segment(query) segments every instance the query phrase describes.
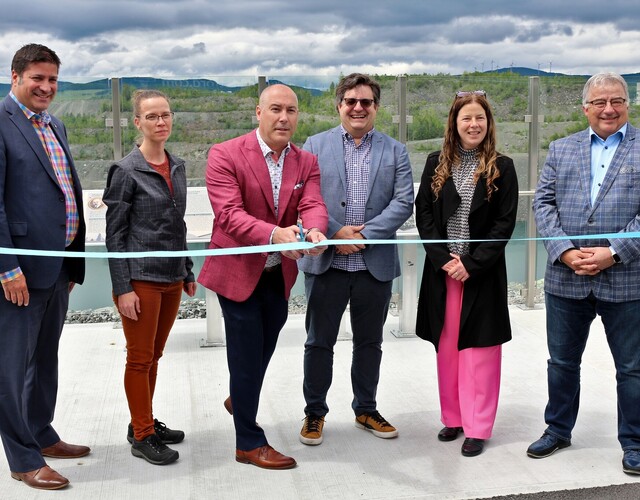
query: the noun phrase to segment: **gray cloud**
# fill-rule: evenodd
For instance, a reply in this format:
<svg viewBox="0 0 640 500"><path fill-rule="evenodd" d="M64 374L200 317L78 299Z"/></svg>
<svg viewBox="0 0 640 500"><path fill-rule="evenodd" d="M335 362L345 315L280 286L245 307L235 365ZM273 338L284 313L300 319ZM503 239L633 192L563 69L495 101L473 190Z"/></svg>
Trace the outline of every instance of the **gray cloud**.
<svg viewBox="0 0 640 500"><path fill-rule="evenodd" d="M169 52L165 54L165 58L170 59L177 59L186 58L192 55L197 54L202 54L206 53L206 44L202 42L193 44L192 47L174 46Z"/></svg>
<svg viewBox="0 0 640 500"><path fill-rule="evenodd" d="M353 69L381 72L461 72L480 68L485 60L513 61L515 65L535 67L538 60L554 61L554 69L586 73L602 69L608 64L610 69L628 72L638 63L630 57L640 39L640 4L626 0L610 0L605 6L594 0L576 2L499 0L430 2L417 0L371 0L367 2L344 0L269 0L241 0L229 2L214 0L61 0L55 2L38 2L36 7L21 0L4 0L0 28L0 69L8 67L11 56L20 44L35 41L49 44L63 56L64 71L78 75L110 76L115 74L204 75L244 75L267 71L283 74L336 74ZM591 53L616 54L608 59L585 56L591 46ZM51 20L40 26L34 18L36 12L39 19ZM615 50L607 50L608 44L615 44Z"/></svg>

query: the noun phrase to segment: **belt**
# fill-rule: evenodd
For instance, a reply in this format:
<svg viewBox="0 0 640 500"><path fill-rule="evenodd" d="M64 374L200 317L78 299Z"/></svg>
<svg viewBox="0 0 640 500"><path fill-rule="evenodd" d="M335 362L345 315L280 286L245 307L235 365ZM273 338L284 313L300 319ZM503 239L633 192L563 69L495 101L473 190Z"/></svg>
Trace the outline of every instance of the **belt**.
<svg viewBox="0 0 640 500"><path fill-rule="evenodd" d="M271 273L275 272L280 271L281 267L281 263L270 267L266 267L263 269L263 273Z"/></svg>

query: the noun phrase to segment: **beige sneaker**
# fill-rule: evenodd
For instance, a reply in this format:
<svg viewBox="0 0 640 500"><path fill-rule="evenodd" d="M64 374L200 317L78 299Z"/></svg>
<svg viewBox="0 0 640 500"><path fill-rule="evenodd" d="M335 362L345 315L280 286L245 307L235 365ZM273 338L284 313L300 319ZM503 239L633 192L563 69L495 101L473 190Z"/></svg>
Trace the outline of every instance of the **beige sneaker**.
<svg viewBox="0 0 640 500"><path fill-rule="evenodd" d="M394 438L398 436L398 430L388 422L376 411L376 412L361 415L356 417L355 422L356 427L370 431L377 437L385 439Z"/></svg>
<svg viewBox="0 0 640 500"><path fill-rule="evenodd" d="M324 416L307 415L304 420L304 423L299 436L299 440L304 444L309 445L317 445L321 444L323 439L322 434L324 423Z"/></svg>

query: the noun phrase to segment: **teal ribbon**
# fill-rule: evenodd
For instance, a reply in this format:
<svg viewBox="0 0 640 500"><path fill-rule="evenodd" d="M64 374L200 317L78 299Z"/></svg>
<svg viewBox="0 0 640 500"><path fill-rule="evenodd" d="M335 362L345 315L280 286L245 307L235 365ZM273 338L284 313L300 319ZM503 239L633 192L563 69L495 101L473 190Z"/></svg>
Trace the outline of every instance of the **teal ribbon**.
<svg viewBox="0 0 640 500"><path fill-rule="evenodd" d="M454 240L442 239L436 240L402 239L344 240L325 240L319 243L300 242L214 249L171 251L117 252L94 252L56 251L12 248L0 247L0 255L19 255L57 257L80 257L97 259L112 258L116 259L131 258L217 256L277 252L296 250L309 250L317 247L359 244L373 245L384 244L396 244L400 245L413 244L427 244L448 243L464 241L471 242L508 241L517 242L565 240L622 239L640 238L640 232L627 232L623 233L609 233L556 237L535 237L500 239L482 239Z"/></svg>

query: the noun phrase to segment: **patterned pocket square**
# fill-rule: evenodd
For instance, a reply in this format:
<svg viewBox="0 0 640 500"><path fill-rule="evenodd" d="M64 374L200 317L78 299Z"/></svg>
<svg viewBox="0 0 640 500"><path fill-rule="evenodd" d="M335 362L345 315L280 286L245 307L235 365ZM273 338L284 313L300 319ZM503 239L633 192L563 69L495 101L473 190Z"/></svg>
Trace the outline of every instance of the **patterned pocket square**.
<svg viewBox="0 0 640 500"><path fill-rule="evenodd" d="M630 165L625 165L621 167L619 172L622 174L628 174L636 172L634 166Z"/></svg>

